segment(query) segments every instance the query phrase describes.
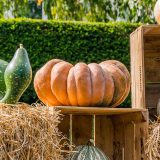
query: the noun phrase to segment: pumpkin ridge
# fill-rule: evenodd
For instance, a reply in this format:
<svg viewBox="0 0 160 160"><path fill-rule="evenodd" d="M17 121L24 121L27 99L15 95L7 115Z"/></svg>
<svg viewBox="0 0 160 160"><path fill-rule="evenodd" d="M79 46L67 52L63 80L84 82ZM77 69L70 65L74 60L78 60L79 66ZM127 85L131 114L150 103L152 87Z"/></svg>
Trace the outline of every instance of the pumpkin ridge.
<svg viewBox="0 0 160 160"><path fill-rule="evenodd" d="M91 84L92 92L91 103L92 101L91 105L94 106L98 106L102 105L104 96L105 88L105 79L103 74L102 69L98 64L94 63L90 63L89 65L88 63L88 66L90 70Z"/></svg>
<svg viewBox="0 0 160 160"><path fill-rule="evenodd" d="M120 97L116 99L118 100L113 99L113 101L111 103L111 107L115 107L115 106L119 105L125 94L126 90L127 83L126 85L127 80L125 74L118 68L120 67L118 67L112 63L113 64L108 64L115 67L120 71L118 71L121 76L120 78L124 77L123 78L123 80L119 83L124 87L120 87L122 88L121 91L123 88L123 91L121 95L121 96L118 96ZM113 75L112 73L112 75L114 82L115 83L119 82L117 81L119 80L115 79L115 74ZM118 90L115 90L115 95L117 91ZM119 95L119 93L117 94Z"/></svg>
<svg viewBox="0 0 160 160"><path fill-rule="evenodd" d="M74 69L74 65L69 71L67 79L67 90L68 98L72 106L77 106L78 105L77 90L75 79Z"/></svg>
<svg viewBox="0 0 160 160"><path fill-rule="evenodd" d="M51 71L54 65L55 65L60 62L61 62L63 61L58 59L55 59L48 61L42 68L38 70L35 76L34 81L36 81L38 86L41 91L42 92L38 92L40 96L43 93L46 100L49 102L48 105L61 105L61 104L57 99L53 93L51 89ZM41 97L38 98L42 101L43 101L43 98ZM43 85L39 85L43 82L44 87L41 86Z"/></svg>
<svg viewBox="0 0 160 160"><path fill-rule="evenodd" d="M108 70L108 71L112 76L114 83L115 89L113 99L111 103L110 102L111 107L113 107L117 106L124 95L124 91L126 90L126 78L123 72L116 66L110 63L106 63L108 62L106 61L103 62L99 64L101 65Z"/></svg>
<svg viewBox="0 0 160 160"><path fill-rule="evenodd" d="M92 81L91 71L89 65L87 65L89 69L90 76L88 77L90 77L90 81L91 85L90 84L91 94L91 103L90 103L92 107L93 103L93 79Z"/></svg>
<svg viewBox="0 0 160 160"><path fill-rule="evenodd" d="M75 66L75 77L77 92L77 101L79 106L89 106L91 103L91 88L90 75L89 71L90 72L88 65L85 65L87 64L80 62L82 63L77 63Z"/></svg>
<svg viewBox="0 0 160 160"><path fill-rule="evenodd" d="M103 94L102 105L106 105L104 103L106 88L106 81L104 72L102 67L99 65L101 69L102 74L104 79L104 89ZM112 99L111 100L112 102Z"/></svg>
<svg viewBox="0 0 160 160"><path fill-rule="evenodd" d="M73 65L67 62L63 61L58 63L52 68L51 75L51 89L53 93L58 100L59 101L64 105L70 105L70 103L67 92L67 79L69 72L69 71L73 66Z"/></svg>
<svg viewBox="0 0 160 160"><path fill-rule="evenodd" d="M39 97L40 100L42 98L43 99L43 103L46 104L46 105L50 105L50 101L49 104L48 103L47 99L46 98L43 93L44 92L40 92L40 89L38 84L35 84L38 82L34 81L34 87L38 97ZM37 75L38 75L38 71L36 75L35 76L35 80Z"/></svg>
<svg viewBox="0 0 160 160"><path fill-rule="evenodd" d="M41 88L39 83L36 82L39 80L36 80L37 76L39 76L40 72L39 74L40 71L40 69L35 76L34 85L36 89L36 85L37 87L38 92L37 93L39 94L37 94L41 101L41 99L44 99L45 102L43 102L47 105L51 106L55 105L60 104L60 103L53 94L54 102L54 104L52 101L49 97L44 94L44 92L40 92L40 88Z"/></svg>
<svg viewBox="0 0 160 160"><path fill-rule="evenodd" d="M114 97L115 88L115 84L112 76L105 66L100 63L101 64L99 64L102 69L103 74L105 79L105 89L103 101L103 105L105 106L109 106L112 101ZM109 82L110 84L107 83ZM107 76L107 80L106 78Z"/></svg>
<svg viewBox="0 0 160 160"><path fill-rule="evenodd" d="M105 62L110 63L111 63L117 66L124 74L126 78L126 89L124 93L124 95L119 103L121 103L125 100L128 95L130 91L130 82L131 80L129 72L125 66L125 65L120 62L116 60L108 60Z"/></svg>
<svg viewBox="0 0 160 160"><path fill-rule="evenodd" d="M111 159L102 152L104 151L102 151L98 148L92 145L82 145L78 147L77 146L76 151L79 151L72 154L74 155L71 156L71 160L107 160Z"/></svg>
<svg viewBox="0 0 160 160"><path fill-rule="evenodd" d="M78 159L82 157L83 155L84 154L80 154L81 152L84 153L82 151L85 150L86 146L84 145L83 144L80 150L79 150L76 158ZM87 151L86 150L85 155L86 155ZM80 157L79 158L79 156L80 156ZM85 157L85 156L84 156L84 157Z"/></svg>

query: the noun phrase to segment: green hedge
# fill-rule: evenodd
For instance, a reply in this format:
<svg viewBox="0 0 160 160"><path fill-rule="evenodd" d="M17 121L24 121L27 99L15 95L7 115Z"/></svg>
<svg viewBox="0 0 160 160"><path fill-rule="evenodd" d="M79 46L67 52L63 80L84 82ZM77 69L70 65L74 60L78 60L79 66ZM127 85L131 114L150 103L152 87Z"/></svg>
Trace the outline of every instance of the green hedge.
<svg viewBox="0 0 160 160"><path fill-rule="evenodd" d="M34 75L37 70L45 63L50 59L57 58L65 60L74 64L80 61L88 63L93 62L100 62L107 59L116 59L124 63L129 68L130 61L129 58L129 34L141 24L121 23L120 22L114 23L95 23L73 22L44 21L40 20L19 19L13 20L6 20L2 19L0 22L0 58L9 62L18 46L19 43L23 43L29 54L30 59ZM21 99L22 102L32 103L38 100L34 91L33 82ZM121 105L130 105L130 97L126 102Z"/></svg>

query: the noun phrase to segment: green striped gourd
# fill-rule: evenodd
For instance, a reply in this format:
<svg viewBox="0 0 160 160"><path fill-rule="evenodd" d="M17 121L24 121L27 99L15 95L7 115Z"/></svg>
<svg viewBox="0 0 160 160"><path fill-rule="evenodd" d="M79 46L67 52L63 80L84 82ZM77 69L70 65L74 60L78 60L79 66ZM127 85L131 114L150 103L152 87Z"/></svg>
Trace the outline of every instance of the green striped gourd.
<svg viewBox="0 0 160 160"><path fill-rule="evenodd" d="M15 54L10 63L8 63L2 60L0 60L0 102L3 103L14 104L18 102L23 93L29 85L31 81L32 77L32 71L28 56L27 50L23 48L23 45L20 45L20 48L18 48Z"/></svg>
<svg viewBox="0 0 160 160"><path fill-rule="evenodd" d="M109 157L106 156L100 149L95 146L89 141L87 145L83 145L76 148L76 150L73 155L72 155L70 160L110 160Z"/></svg>

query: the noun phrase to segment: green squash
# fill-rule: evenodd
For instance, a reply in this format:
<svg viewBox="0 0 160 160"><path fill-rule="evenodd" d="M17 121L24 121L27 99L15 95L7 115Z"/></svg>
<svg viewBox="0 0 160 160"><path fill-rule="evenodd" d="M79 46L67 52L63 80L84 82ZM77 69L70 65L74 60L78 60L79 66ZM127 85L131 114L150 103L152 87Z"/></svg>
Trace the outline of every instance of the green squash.
<svg viewBox="0 0 160 160"><path fill-rule="evenodd" d="M76 148L76 150L71 157L71 159L69 160L110 160L109 157L106 156L100 149L95 146L90 142L89 141L87 145L83 145Z"/></svg>
<svg viewBox="0 0 160 160"><path fill-rule="evenodd" d="M0 99L2 99L4 97L6 89L5 81L4 80L4 73L8 64L9 63L0 59Z"/></svg>
<svg viewBox="0 0 160 160"><path fill-rule="evenodd" d="M10 63L7 65L6 70L5 67L1 66L0 71L3 74L0 74L0 78L1 80L0 84L2 84L2 88L0 88L0 91L2 92L2 96L5 93L4 97L0 100L1 103L5 103L14 104L18 102L21 96L26 89L29 85L32 79L32 71L31 66L29 60L27 51L24 49L22 45L20 45L20 47L16 52ZM4 81L5 83L6 90L4 87ZM3 63L5 64L4 61ZM2 67L2 71L1 69ZM5 72L3 71L5 70Z"/></svg>

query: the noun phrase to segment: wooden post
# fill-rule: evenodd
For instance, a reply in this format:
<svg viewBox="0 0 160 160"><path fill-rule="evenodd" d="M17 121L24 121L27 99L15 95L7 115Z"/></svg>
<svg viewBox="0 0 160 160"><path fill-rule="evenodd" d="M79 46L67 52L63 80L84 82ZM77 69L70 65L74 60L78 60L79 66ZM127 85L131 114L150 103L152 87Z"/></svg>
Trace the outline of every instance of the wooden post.
<svg viewBox="0 0 160 160"><path fill-rule="evenodd" d="M70 142L71 146L73 143L73 120L72 122L73 118L72 114L70 114L70 125L69 134L70 138L69 136Z"/></svg>

